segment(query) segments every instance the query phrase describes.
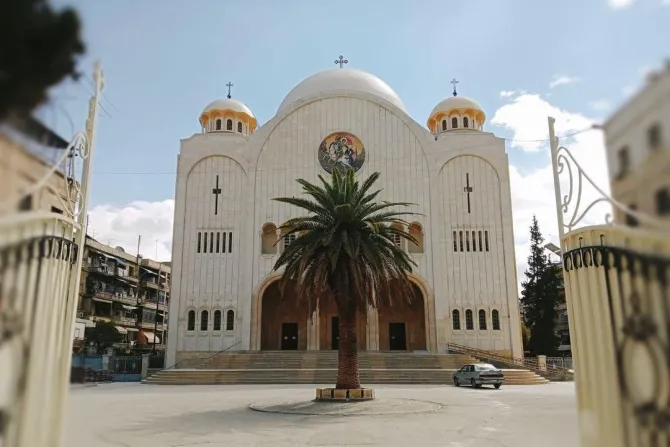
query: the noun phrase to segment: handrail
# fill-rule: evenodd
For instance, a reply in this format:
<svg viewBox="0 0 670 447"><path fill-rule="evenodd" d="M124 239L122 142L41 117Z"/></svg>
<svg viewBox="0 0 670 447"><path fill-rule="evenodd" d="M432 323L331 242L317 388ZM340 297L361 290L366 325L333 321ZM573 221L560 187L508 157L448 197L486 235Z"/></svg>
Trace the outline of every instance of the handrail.
<svg viewBox="0 0 670 447"><path fill-rule="evenodd" d="M206 361L222 353L227 351L242 342L242 340L240 340L232 345L208 357L201 359L200 363L198 363L198 366L205 362ZM167 368L162 369L160 372L169 370L176 367L176 366L185 361L187 360L185 359Z"/></svg>
<svg viewBox="0 0 670 447"><path fill-rule="evenodd" d="M512 357L499 354L488 351L457 344L453 343L447 343L447 349L458 351L476 358L491 361L491 360L510 365L521 366L533 372L546 378L564 380L571 377L573 374L568 368L553 366L544 369L540 368L537 360L531 360Z"/></svg>

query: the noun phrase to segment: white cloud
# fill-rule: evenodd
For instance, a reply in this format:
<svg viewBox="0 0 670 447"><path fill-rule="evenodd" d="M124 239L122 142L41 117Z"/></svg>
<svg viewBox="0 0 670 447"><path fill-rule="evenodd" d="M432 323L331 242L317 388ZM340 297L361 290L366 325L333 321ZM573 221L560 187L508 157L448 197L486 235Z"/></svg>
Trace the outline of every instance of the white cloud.
<svg viewBox="0 0 670 447"><path fill-rule="evenodd" d="M526 151L540 151L546 156L543 166L529 172L514 165L510 166L510 176L515 238L515 245L519 283L523 280L529 252L529 227L532 221L532 216L536 215L542 232L546 241L559 242L552 169L548 141L527 142L511 141L509 146ZM548 116L554 116L556 136L561 136L589 128L593 123L592 119L582 114L571 112L558 108L536 94L528 93L518 97L510 104L504 105L496 111L492 123L513 131L513 139L520 140L548 139ZM609 192L605 150L601 131L590 130L574 136L560 139L560 144L569 148L577 161L598 186ZM586 216L582 224L604 223L604 217L609 208L605 206L596 206ZM590 202L599 196L595 190L585 182L583 198L578 214L580 214ZM566 175L561 175L562 194L568 193L568 184ZM564 219L568 220L575 208L571 208L569 213L564 215Z"/></svg>
<svg viewBox="0 0 670 447"><path fill-rule="evenodd" d="M174 205L174 199L157 202L136 201L121 207L113 205L100 205L93 208L89 211L89 235L101 243L113 246L122 246L127 253L137 254L138 236L141 236L140 252L144 257L161 261L170 260L171 254Z"/></svg>
<svg viewBox="0 0 670 447"><path fill-rule="evenodd" d="M620 9L625 8L633 4L636 0L608 0L608 3L611 8L616 9Z"/></svg>
<svg viewBox="0 0 670 447"><path fill-rule="evenodd" d="M549 86L550 88L554 88L561 85L565 85L574 83L579 81L579 77L572 77L565 75L555 75L553 79L550 83Z"/></svg>
<svg viewBox="0 0 670 447"><path fill-rule="evenodd" d="M504 90L500 92L500 96L504 98L508 98L514 96L516 93L516 91L512 90Z"/></svg>
<svg viewBox="0 0 670 447"><path fill-rule="evenodd" d="M593 124L591 120L579 114L567 112L552 105L538 94L526 93L516 97L510 104L504 105L496 111L490 123L513 130L515 140L521 140L513 144L525 151L534 152L539 150L545 145L548 138L548 130L547 117L552 116L556 118L556 135L563 135L586 129Z"/></svg>

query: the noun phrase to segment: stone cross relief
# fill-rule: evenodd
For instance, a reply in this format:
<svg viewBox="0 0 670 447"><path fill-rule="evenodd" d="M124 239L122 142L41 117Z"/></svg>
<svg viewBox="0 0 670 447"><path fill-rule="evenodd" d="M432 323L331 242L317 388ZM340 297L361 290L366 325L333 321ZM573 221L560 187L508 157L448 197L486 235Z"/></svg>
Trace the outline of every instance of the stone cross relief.
<svg viewBox="0 0 670 447"><path fill-rule="evenodd" d="M215 201L214 214L218 216L218 209L219 195L221 195L222 191L220 187L219 186L219 177L217 174L216 179L216 185L214 189L213 187L212 193L215 197Z"/></svg>
<svg viewBox="0 0 670 447"><path fill-rule="evenodd" d="M474 190L473 186L470 185L469 178L469 173L466 173L466 186L464 187L464 191L467 195L467 199L468 213L471 213L471 202L470 195L473 191Z"/></svg>

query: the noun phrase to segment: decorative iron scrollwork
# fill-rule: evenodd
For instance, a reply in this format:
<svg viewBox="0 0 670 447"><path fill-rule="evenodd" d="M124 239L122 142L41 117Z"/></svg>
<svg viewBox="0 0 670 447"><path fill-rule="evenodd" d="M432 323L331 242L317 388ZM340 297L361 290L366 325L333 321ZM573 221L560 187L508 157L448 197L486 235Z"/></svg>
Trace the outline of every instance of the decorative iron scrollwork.
<svg viewBox="0 0 670 447"><path fill-rule="evenodd" d="M603 270L609 306L609 318L613 325L613 334L617 363L616 368L626 413L629 418L624 424L636 421L636 428L630 432L649 439L657 439L662 435L670 438L670 305L666 272L670 271L670 259L641 253L629 249L609 246L589 246L572 250L563 254L564 269L568 274L574 270L595 268ZM640 440L639 445L648 445Z"/></svg>

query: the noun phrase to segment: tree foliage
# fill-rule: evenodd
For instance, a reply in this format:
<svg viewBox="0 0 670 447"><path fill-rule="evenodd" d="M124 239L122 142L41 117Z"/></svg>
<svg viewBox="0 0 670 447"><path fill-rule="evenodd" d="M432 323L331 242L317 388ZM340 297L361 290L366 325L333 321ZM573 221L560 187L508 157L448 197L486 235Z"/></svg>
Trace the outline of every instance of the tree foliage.
<svg viewBox="0 0 670 447"><path fill-rule="evenodd" d="M356 316L369 306L382 307L405 300L411 300L413 292L407 275L415 264L406 253L393 242L398 237L417 243L405 230L407 222L402 218L410 213L398 211L411 204L402 203L376 202L380 190L369 192L381 174L375 173L361 183L355 179L353 170L340 171L334 170L330 182L319 176L321 184L317 185L301 179L297 180L307 198L287 197L274 200L294 206L306 212L307 216L290 219L280 227L283 235L299 235L284 251L277 260L274 270L285 268L281 281L282 291L289 285L313 313L320 299L333 299L338 307L340 329L339 342L337 388L360 389L356 326ZM397 229L392 224L401 224Z"/></svg>
<svg viewBox="0 0 670 447"><path fill-rule="evenodd" d="M105 352L103 351L122 340L122 336L111 322L97 321L95 327L87 328L86 327L85 334L86 341L95 343L98 354Z"/></svg>
<svg viewBox="0 0 670 447"><path fill-rule="evenodd" d="M557 351L560 341L556 333L556 308L560 298L560 268L550 262L544 252L544 239L540 231L538 221L534 215L530 230L531 251L528 260L528 268L525 272L526 280L522 282L522 304L525 315L525 324L530 332L530 338L528 342L528 348L533 355L554 355Z"/></svg>
<svg viewBox="0 0 670 447"><path fill-rule="evenodd" d="M0 122L11 115L24 116L28 114L37 106L46 100L48 89L69 76L76 79L76 57L84 53L85 47L80 37L80 23L77 13L70 7L57 12L53 10L46 0L0 0L0 68Z"/></svg>

